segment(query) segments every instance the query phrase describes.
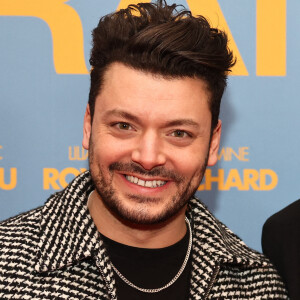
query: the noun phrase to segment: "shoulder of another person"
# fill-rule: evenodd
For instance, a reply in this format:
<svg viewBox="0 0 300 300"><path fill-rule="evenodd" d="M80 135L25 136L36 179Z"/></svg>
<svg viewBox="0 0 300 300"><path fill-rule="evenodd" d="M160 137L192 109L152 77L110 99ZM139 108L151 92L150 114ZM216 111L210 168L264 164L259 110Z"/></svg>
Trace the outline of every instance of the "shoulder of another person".
<svg viewBox="0 0 300 300"><path fill-rule="evenodd" d="M296 235L300 232L300 199L299 199L268 218L263 227L263 236L267 235L266 234L274 236L276 235L284 239L289 239Z"/></svg>
<svg viewBox="0 0 300 300"><path fill-rule="evenodd" d="M267 223L275 225L277 224L278 226L292 224L299 224L300 227L300 199L299 199L281 210L270 217L266 222Z"/></svg>

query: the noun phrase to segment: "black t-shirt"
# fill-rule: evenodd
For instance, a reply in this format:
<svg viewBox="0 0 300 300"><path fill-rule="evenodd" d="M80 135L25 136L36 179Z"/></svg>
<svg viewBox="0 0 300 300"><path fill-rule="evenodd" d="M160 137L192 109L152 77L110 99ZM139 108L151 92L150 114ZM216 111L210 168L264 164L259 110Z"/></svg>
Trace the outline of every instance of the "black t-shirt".
<svg viewBox="0 0 300 300"><path fill-rule="evenodd" d="M141 288L159 288L170 282L178 272L182 265L187 252L189 240L189 233L187 229L186 235L177 243L168 247L157 249L149 249L133 247L118 243L103 236L104 241L106 244L111 261L123 276L137 286ZM182 274L173 285L157 293L150 294L139 291L131 287L127 284L115 273L117 292L117 296L119 300L149 300L169 299L176 300L181 300L188 299L189 293L191 266L191 253L188 262Z"/></svg>

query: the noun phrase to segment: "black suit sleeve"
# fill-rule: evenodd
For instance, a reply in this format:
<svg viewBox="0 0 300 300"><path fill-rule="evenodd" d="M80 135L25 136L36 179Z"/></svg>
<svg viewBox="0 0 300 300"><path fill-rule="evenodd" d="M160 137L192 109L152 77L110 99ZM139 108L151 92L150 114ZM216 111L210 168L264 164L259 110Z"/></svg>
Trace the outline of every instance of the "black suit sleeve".
<svg viewBox="0 0 300 300"><path fill-rule="evenodd" d="M291 299L300 300L300 200L298 200L269 218L264 225L262 236L262 245L263 251L270 259L274 264L283 278L287 286Z"/></svg>

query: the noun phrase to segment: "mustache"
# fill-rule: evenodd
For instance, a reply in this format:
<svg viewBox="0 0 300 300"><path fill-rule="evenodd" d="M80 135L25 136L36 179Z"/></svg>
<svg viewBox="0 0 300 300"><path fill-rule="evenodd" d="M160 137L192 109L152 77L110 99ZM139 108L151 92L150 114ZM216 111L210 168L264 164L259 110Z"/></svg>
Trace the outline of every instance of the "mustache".
<svg viewBox="0 0 300 300"><path fill-rule="evenodd" d="M151 169L152 170L147 170L145 169L141 166L133 162L129 163L115 162L109 165L109 169L110 171L129 172L135 173L137 174L151 177L152 176L160 176L165 178L169 178L176 182L180 182L185 178L172 170L169 170L162 166L158 166Z"/></svg>

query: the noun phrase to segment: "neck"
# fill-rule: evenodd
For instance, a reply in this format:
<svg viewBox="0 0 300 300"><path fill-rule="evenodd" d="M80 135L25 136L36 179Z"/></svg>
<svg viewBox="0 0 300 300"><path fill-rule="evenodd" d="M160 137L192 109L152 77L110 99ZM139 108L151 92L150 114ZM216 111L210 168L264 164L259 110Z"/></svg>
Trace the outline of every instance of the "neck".
<svg viewBox="0 0 300 300"><path fill-rule="evenodd" d="M98 193L95 191L90 194L88 205L88 209L99 232L109 238L117 242L134 247L145 248L161 248L170 246L182 239L186 232L185 215L186 206L182 209L174 216L166 221L156 224L145 225L135 224L122 220L108 209L104 204Z"/></svg>

